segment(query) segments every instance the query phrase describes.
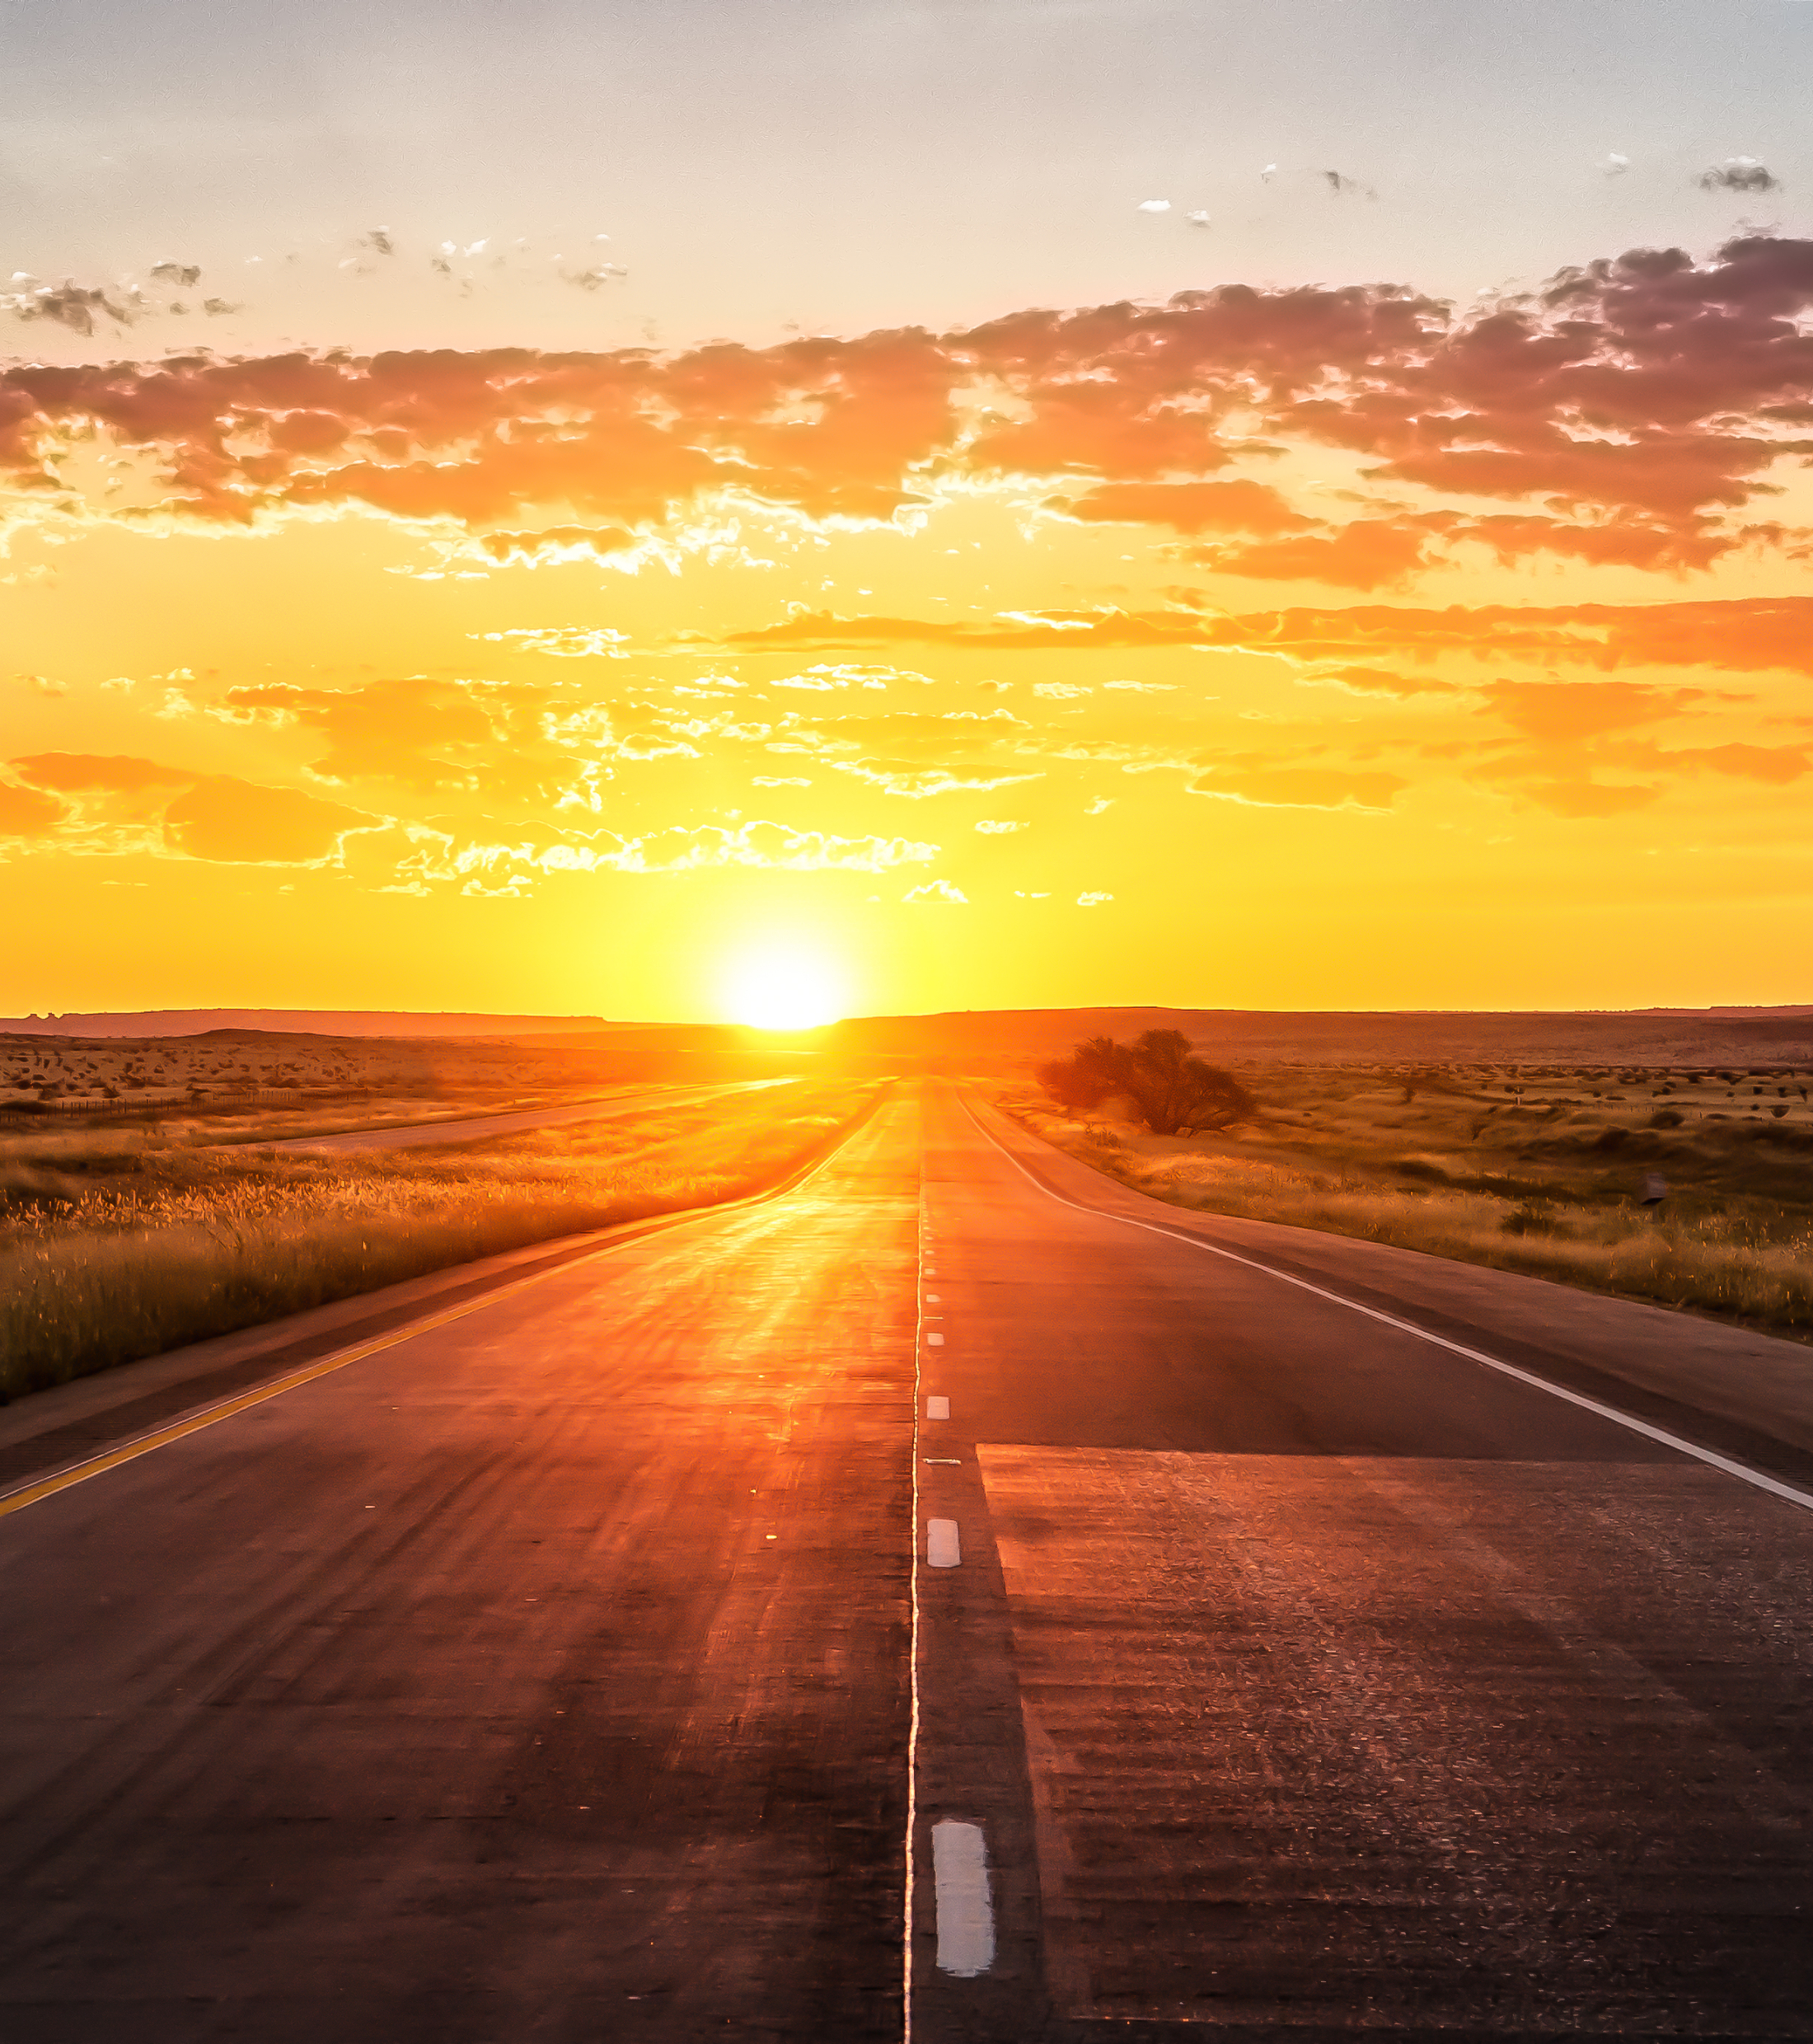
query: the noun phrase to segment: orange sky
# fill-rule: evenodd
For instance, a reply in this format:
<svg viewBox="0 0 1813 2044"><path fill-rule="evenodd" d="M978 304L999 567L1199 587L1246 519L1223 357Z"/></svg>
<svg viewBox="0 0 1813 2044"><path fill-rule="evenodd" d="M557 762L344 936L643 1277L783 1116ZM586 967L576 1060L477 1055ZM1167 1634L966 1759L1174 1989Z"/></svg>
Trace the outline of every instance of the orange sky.
<svg viewBox="0 0 1813 2044"><path fill-rule="evenodd" d="M1180 297L742 346L176 354L135 363L96 333L62 367L18 359L0 378L0 644L5 647L0 856L8 925L0 1010L232 1004L533 1009L663 1018L721 1013L737 960L786 947L822 963L855 1010L1146 1001L1238 1006L1530 1006L1806 1001L1813 659L1813 243L1757 232L1694 259L1677 251L1562 267L1547 288L1457 308L1405 286L1219 284Z"/></svg>

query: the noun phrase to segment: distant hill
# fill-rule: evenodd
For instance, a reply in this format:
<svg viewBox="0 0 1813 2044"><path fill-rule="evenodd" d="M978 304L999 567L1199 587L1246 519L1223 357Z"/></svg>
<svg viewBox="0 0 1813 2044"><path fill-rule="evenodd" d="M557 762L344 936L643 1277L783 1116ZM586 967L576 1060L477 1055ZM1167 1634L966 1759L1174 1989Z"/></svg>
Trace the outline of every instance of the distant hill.
<svg viewBox="0 0 1813 2044"><path fill-rule="evenodd" d="M1150 1028L1177 1028L1211 1061L1233 1065L1281 1063L1750 1063L1813 1065L1813 1006L1608 1011L1268 1011L1136 1006L981 1010L855 1017L813 1031L775 1034L726 1024L625 1024L592 1017L396 1011L208 1010L87 1014L0 1020L0 1034L76 1038L199 1037L220 1032L347 1038L532 1041L538 1054L563 1054L620 1076L690 1078L832 1067L874 1073L1007 1071L1066 1052L1084 1037L1103 1034L1125 1040Z"/></svg>
<svg viewBox="0 0 1813 2044"><path fill-rule="evenodd" d="M492 1037L608 1030L618 1026L591 1016L519 1015L447 1012L215 1009L70 1014L0 1020L0 1034L98 1038L190 1036L223 1029L351 1037L405 1038Z"/></svg>
<svg viewBox="0 0 1813 2044"><path fill-rule="evenodd" d="M1087 1036L1106 1034L1124 1040L1152 1027L1179 1029L1202 1055L1220 1062L1525 1062L1562 1061L1704 1063L1754 1060L1801 1064L1813 1062L1813 1006L1596 1012L1251 1011L1147 1007L961 1011L929 1015L853 1018L799 1040L827 1054L912 1060L944 1070L975 1069L1052 1057Z"/></svg>
<svg viewBox="0 0 1813 2044"><path fill-rule="evenodd" d="M714 1024L625 1027L607 1039L612 1055L648 1060L650 1067L755 1055L794 1069L822 1065L869 1071L1000 1072L1065 1053L1085 1037L1106 1034L1124 1041L1154 1027L1182 1030L1200 1054L1221 1064L1550 1062L1716 1065L1721 1062L1813 1065L1813 1006L1592 1012L1268 1011L1130 1006L961 1011L850 1018L814 1031L777 1035ZM597 1035L576 1032L544 1042L605 1050Z"/></svg>

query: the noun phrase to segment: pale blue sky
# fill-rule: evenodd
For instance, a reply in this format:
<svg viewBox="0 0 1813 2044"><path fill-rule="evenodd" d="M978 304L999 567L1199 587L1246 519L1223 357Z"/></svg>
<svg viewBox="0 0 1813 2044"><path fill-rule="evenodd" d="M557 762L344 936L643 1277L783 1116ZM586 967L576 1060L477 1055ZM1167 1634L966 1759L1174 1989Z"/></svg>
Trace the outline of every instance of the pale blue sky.
<svg viewBox="0 0 1813 2044"><path fill-rule="evenodd" d="M170 258L204 266L202 289L246 308L207 324L216 345L509 341L588 345L922 322L945 326L1034 302L1075 304L1221 283L1396 279L1456 296L1647 241L1708 248L1746 220L1797 231L1813 191L1806 107L1813 79L1813 8L1793 0L1534 0L1505 7L1463 0L643 0L614 5L541 2L169 5L150 0L0 0L0 271L96 284ZM1784 182L1770 194L1708 195L1693 180L1708 164L1754 156ZM70 353L77 339L35 325L0 333L5 353ZM202 332L194 317L134 329L141 354ZM397 237L393 258L361 258L355 237L381 222ZM562 282L606 260L627 269L588 289ZM459 247L452 279L430 273L430 251L449 238ZM1362 189L1333 194L1327 170Z"/></svg>

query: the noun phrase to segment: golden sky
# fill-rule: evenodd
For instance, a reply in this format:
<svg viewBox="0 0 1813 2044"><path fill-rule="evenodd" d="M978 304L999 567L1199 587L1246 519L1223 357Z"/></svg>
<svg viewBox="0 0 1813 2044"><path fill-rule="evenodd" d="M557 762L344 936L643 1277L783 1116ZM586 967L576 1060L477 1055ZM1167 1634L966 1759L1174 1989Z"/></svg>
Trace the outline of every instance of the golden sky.
<svg viewBox="0 0 1813 2044"><path fill-rule="evenodd" d="M967 251L956 321L915 316L867 281L822 331L779 331L745 293L722 341L569 330L622 283L607 240L532 254L563 291L558 321L506 295L436 331L429 288L500 289L484 250L374 228L349 235L331 288L396 289L389 347L237 331L186 260L68 279L16 276L0 397L0 883L8 923L0 1009L252 1005L541 1009L661 1019L722 1013L738 961L785 952L829 971L855 1011L1149 1001L1223 1006L1595 1006L1806 1000L1813 649L1813 246L1778 223L1727 218L1696 246L1549 246L1539 275L1464 295L1431 214L1431 284L1307 274L1324 223L1252 281L1152 166L1115 198L1127 232L1170 237L1070 281L1145 267L1131 294L988 302ZM1691 181L1693 205L1777 204L1778 172L1729 149ZM1250 174L1348 214L1390 202L1360 176L1295 163ZM700 274L668 310L711 331Z"/></svg>

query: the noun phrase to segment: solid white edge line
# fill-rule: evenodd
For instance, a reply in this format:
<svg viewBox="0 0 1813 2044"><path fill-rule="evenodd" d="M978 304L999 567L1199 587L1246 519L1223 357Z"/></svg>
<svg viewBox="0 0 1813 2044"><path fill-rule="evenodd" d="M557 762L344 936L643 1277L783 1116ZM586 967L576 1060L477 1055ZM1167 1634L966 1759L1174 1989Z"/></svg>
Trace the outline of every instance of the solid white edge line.
<svg viewBox="0 0 1813 2044"><path fill-rule="evenodd" d="M988 1130L959 1094L959 1103L979 1132L1038 1189L1057 1202L1096 1218L1118 1222L1180 1240L1455 1354L1607 1420L1802 1508L1813 1511L1812 1493L1492 1356L1185 1231L1082 1204L1047 1187Z"/></svg>

